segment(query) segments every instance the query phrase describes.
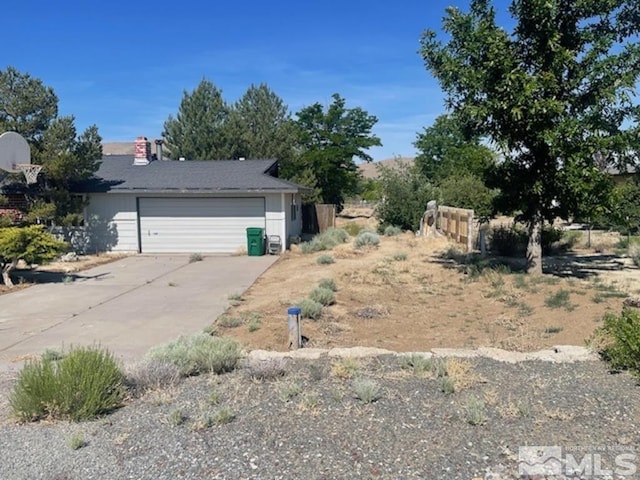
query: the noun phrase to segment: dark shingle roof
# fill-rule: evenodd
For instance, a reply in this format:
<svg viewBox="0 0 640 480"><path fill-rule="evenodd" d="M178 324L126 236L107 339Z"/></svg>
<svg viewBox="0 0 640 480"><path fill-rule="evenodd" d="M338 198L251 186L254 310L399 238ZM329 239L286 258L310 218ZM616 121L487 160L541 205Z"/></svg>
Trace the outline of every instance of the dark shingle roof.
<svg viewBox="0 0 640 480"><path fill-rule="evenodd" d="M277 160L262 160L190 161L153 161L146 165L133 165L133 155L106 155L103 159L99 169L93 178L79 185L77 190L84 192L131 192L135 191L156 192L174 192L187 191L210 192L254 192L259 191L298 192L306 190L305 187L272 176L277 170Z"/></svg>

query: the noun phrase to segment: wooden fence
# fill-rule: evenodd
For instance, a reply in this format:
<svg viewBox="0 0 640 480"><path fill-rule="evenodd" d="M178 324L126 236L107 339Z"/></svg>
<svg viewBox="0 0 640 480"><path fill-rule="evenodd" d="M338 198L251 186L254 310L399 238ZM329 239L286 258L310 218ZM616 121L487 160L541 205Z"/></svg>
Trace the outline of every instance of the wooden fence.
<svg viewBox="0 0 640 480"><path fill-rule="evenodd" d="M449 238L460 244L465 245L467 253L473 251L474 241L474 210L457 208L445 206L437 206L437 217L436 224L439 231Z"/></svg>
<svg viewBox="0 0 640 480"><path fill-rule="evenodd" d="M322 233L331 227L335 227L336 215L336 206L332 204L318 204L314 205L303 205L302 211L303 229L303 233L313 234Z"/></svg>

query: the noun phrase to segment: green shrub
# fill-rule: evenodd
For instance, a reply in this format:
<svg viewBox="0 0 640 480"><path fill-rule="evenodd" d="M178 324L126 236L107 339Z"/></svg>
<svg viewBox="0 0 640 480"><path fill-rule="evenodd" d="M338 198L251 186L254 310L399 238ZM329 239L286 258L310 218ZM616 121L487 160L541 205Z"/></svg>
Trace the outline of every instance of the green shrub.
<svg viewBox="0 0 640 480"><path fill-rule="evenodd" d="M301 318L306 318L315 320L320 318L322 311L323 305L309 298L306 298L297 303L301 310Z"/></svg>
<svg viewBox="0 0 640 480"><path fill-rule="evenodd" d="M326 278L321 280L320 281L318 285L321 288L332 290L333 292L337 292L337 287L335 282L334 280L329 278Z"/></svg>
<svg viewBox="0 0 640 480"><path fill-rule="evenodd" d="M383 232L385 236L386 236L390 237L399 235L402 233L402 229L396 226L390 225L389 225L385 227Z"/></svg>
<svg viewBox="0 0 640 480"><path fill-rule="evenodd" d="M556 292L545 298L544 304L549 308L560 308L564 307L568 311L572 311L575 307L570 301L570 291L563 289L561 289Z"/></svg>
<svg viewBox="0 0 640 480"><path fill-rule="evenodd" d="M392 257L393 260L396 261L406 261L408 257L408 254L404 252L396 252Z"/></svg>
<svg viewBox="0 0 640 480"><path fill-rule="evenodd" d="M305 254L321 251L332 250L336 245L344 243L348 240L349 234L343 229L339 229L331 227L321 234L316 235L311 241L301 243L301 252Z"/></svg>
<svg viewBox="0 0 640 480"><path fill-rule="evenodd" d="M345 224L343 228L350 236L354 237L358 235L364 228L363 226L358 224L354 222L350 222L346 224Z"/></svg>
<svg viewBox="0 0 640 480"><path fill-rule="evenodd" d="M335 261L333 257L329 255L322 255L317 258L316 263L320 265L326 265L335 263Z"/></svg>
<svg viewBox="0 0 640 480"><path fill-rule="evenodd" d="M10 397L10 405L14 414L22 421L34 421L46 418L60 418L78 421L89 419L107 413L120 406L126 394L124 385L125 377L113 356L106 350L95 348L78 348L72 350L63 358L56 362L48 360L39 360L28 362L19 374L18 380Z"/></svg>
<svg viewBox="0 0 640 480"><path fill-rule="evenodd" d="M380 242L380 236L374 232L364 230L355 238L354 244L356 248L362 248L368 246L378 246Z"/></svg>
<svg viewBox="0 0 640 480"><path fill-rule="evenodd" d="M210 372L218 374L233 370L236 366L241 356L241 349L239 343L233 339L221 337L213 337L204 333L200 333L189 337L181 337L171 342L154 347L147 352L147 358L154 360L168 362L177 366L183 376L187 376Z"/></svg>
<svg viewBox="0 0 640 480"><path fill-rule="evenodd" d="M326 288L318 287L310 292L309 298L314 301L319 303L324 306L328 306L335 303L335 295L334 291Z"/></svg>
<svg viewBox="0 0 640 480"><path fill-rule="evenodd" d="M513 256L523 254L526 250L528 239L527 233L521 228L515 225L509 226L500 226L492 228L489 234L489 244L491 251L495 254L502 256Z"/></svg>
<svg viewBox="0 0 640 480"><path fill-rule="evenodd" d="M223 313L216 321L216 325L226 328L235 328L240 326L243 322L242 318L230 316Z"/></svg>
<svg viewBox="0 0 640 480"><path fill-rule="evenodd" d="M608 363L613 371L629 370L640 378L640 314L636 308L623 308L621 315L616 315L610 312L604 315L604 325L596 330L589 343L601 356Z"/></svg>
<svg viewBox="0 0 640 480"><path fill-rule="evenodd" d="M497 255L510 257L525 254L528 242L528 233L522 226L515 224L510 226L500 226L492 228L489 234L489 246L492 252ZM564 252L575 246L581 236L581 232L566 232L560 229L547 225L543 229L541 237L542 250L544 254Z"/></svg>

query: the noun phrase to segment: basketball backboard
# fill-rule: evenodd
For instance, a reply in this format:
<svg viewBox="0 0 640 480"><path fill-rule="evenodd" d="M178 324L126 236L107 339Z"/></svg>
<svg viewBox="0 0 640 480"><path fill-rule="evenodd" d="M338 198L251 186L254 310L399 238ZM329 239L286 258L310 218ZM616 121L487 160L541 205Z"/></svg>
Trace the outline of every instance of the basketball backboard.
<svg viewBox="0 0 640 480"><path fill-rule="evenodd" d="M15 132L6 132L0 135L0 169L9 172L16 173L22 171L15 167L17 165L25 165L31 163L30 148L26 140L19 134Z"/></svg>

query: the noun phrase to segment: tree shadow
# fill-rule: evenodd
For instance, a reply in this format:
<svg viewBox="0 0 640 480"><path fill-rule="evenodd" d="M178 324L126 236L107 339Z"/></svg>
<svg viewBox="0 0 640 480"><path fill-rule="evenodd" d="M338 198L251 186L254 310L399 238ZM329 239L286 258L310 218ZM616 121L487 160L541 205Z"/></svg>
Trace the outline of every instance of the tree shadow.
<svg viewBox="0 0 640 480"><path fill-rule="evenodd" d="M86 275L79 272L46 271L28 268L23 269L16 269L11 273L11 277L15 284L25 283L34 284L65 283L72 283L90 280L100 280L112 274L110 272L106 272L95 275Z"/></svg>
<svg viewBox="0 0 640 480"><path fill-rule="evenodd" d="M628 264L623 257L613 254L583 254L574 252L543 256L543 273L562 278L588 279L596 277L605 272L616 272L637 270L637 268ZM507 257L491 255L482 256L478 253L464 253L450 249L424 261L432 261L438 263L447 268L456 270L461 273L472 276L478 276L486 269L498 270L508 273L526 273L526 258L522 257Z"/></svg>
<svg viewBox="0 0 640 480"><path fill-rule="evenodd" d="M117 245L118 239L117 227L112 223L110 219L102 218L95 215L87 219L84 226L74 227L55 227L52 232L69 244L71 251L81 254L87 254L111 251Z"/></svg>

